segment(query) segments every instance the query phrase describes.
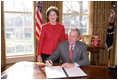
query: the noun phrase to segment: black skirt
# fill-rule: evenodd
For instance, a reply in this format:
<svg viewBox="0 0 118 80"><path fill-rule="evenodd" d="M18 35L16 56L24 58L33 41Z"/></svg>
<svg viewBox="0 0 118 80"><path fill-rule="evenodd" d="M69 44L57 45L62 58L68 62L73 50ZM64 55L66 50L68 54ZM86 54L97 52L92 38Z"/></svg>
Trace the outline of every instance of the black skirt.
<svg viewBox="0 0 118 80"><path fill-rule="evenodd" d="M47 61L47 59L50 55L42 53L41 52L41 57L43 62L45 62L46 59ZM54 63L60 63L60 56L53 62Z"/></svg>

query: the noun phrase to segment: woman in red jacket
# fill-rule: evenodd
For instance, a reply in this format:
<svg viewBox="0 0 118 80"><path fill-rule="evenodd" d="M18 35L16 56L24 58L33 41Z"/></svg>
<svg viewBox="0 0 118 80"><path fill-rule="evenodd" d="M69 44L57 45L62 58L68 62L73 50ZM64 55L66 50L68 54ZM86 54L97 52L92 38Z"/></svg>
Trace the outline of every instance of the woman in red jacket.
<svg viewBox="0 0 118 80"><path fill-rule="evenodd" d="M61 41L65 41L66 39L64 26L58 23L57 24L57 19L59 15L59 13L58 8L57 8L53 6L52 6L48 8L46 12L47 16L47 17L49 20L49 22L45 24L42 25L41 35L40 36L38 44L37 55L38 56L37 59L39 62L45 61L47 57L49 57L52 53L57 47L59 42Z"/></svg>

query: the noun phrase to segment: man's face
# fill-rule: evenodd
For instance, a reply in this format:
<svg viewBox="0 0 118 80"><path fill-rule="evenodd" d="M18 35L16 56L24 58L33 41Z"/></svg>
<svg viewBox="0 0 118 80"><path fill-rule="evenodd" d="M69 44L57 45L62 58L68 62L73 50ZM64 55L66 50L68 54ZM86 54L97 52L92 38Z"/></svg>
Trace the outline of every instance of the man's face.
<svg viewBox="0 0 118 80"><path fill-rule="evenodd" d="M78 39L78 32L76 31L70 31L70 33L68 35L68 40L70 45L73 45L75 42L76 44L76 42Z"/></svg>

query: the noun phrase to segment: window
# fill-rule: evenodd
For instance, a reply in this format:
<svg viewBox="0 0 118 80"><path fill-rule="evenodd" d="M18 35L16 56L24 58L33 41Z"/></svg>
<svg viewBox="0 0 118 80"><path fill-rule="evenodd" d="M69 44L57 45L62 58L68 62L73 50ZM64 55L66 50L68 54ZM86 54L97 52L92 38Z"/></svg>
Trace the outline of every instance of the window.
<svg viewBox="0 0 118 80"><path fill-rule="evenodd" d="M34 34L33 19L33 2L31 1L27 1L29 2L20 0L19 1L13 0L11 1L4 1L4 9L5 17L4 15L5 25L5 38L6 42L5 40L6 46L6 56L18 55L29 54L34 54Z"/></svg>
<svg viewBox="0 0 118 80"><path fill-rule="evenodd" d="M84 35L82 34L87 34L88 32L88 17L89 19L88 14L88 2L86 1L87 2L83 1L63 1L63 24L65 27L66 34L68 32L69 28L76 27L78 27L80 29L81 35L82 36Z"/></svg>

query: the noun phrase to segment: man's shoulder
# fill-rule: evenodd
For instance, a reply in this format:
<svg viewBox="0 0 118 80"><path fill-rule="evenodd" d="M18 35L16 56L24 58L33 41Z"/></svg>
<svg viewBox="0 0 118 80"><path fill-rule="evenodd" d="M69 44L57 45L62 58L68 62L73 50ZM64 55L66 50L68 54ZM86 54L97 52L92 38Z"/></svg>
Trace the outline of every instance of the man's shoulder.
<svg viewBox="0 0 118 80"><path fill-rule="evenodd" d="M63 41L59 43L59 45L63 45L68 44L68 40L64 41Z"/></svg>
<svg viewBox="0 0 118 80"><path fill-rule="evenodd" d="M79 41L76 42L78 45L87 46L84 42Z"/></svg>

